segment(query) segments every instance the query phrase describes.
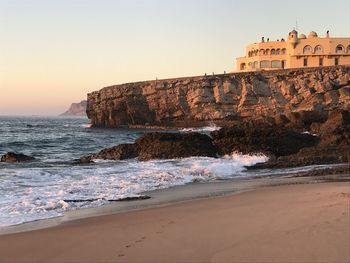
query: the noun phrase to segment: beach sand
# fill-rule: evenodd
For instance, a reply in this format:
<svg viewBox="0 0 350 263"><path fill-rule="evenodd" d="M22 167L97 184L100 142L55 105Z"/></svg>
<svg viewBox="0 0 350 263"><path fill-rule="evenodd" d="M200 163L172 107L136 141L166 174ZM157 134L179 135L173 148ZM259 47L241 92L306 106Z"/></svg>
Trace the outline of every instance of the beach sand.
<svg viewBox="0 0 350 263"><path fill-rule="evenodd" d="M45 229L0 236L0 262L65 262L188 262L346 262L350 262L350 182L328 182L313 184L299 184L263 187L256 190L233 195L182 202L166 206L75 220Z"/></svg>

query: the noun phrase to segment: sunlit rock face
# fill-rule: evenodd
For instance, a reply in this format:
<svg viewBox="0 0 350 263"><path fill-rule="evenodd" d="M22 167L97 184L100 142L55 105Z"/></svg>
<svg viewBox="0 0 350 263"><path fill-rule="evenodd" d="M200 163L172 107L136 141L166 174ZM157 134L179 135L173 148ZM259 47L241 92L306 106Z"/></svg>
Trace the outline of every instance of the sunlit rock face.
<svg viewBox="0 0 350 263"><path fill-rule="evenodd" d="M338 66L291 70L284 70L264 72L239 73L149 81L111 86L88 94L87 109L86 111L93 127L150 126L175 126L182 127L206 125L210 123L220 124L232 121L269 118L279 122L289 123L307 122L311 123L327 117L329 111L336 109L343 109L350 110L350 66Z"/></svg>

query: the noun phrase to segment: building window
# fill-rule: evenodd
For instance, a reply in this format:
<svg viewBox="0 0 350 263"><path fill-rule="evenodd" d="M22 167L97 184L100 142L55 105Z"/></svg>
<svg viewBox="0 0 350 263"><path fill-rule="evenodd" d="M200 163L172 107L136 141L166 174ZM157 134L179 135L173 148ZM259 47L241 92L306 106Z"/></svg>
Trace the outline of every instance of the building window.
<svg viewBox="0 0 350 263"><path fill-rule="evenodd" d="M253 65L253 68L259 68L259 64L258 61L255 61Z"/></svg>
<svg viewBox="0 0 350 263"><path fill-rule="evenodd" d="M252 68L252 62L249 62L248 65L249 68Z"/></svg>
<svg viewBox="0 0 350 263"><path fill-rule="evenodd" d="M279 55L280 53L280 49L277 49L276 51L276 55Z"/></svg>
<svg viewBox="0 0 350 263"><path fill-rule="evenodd" d="M313 51L312 50L311 46L307 45L309 46L305 46L303 50L303 53L305 54L309 54Z"/></svg>
<svg viewBox="0 0 350 263"><path fill-rule="evenodd" d="M246 66L246 64L245 63L241 63L240 66L240 70L245 70Z"/></svg>
<svg viewBox="0 0 350 263"><path fill-rule="evenodd" d="M323 49L322 46L318 45L317 45L314 50L314 54L315 53L317 54L322 53Z"/></svg>
<svg viewBox="0 0 350 263"><path fill-rule="evenodd" d="M271 65L270 61L264 60L265 61L261 61L260 64L260 68L270 68L270 63Z"/></svg>
<svg viewBox="0 0 350 263"><path fill-rule="evenodd" d="M347 53L350 53L350 45L348 46L347 47Z"/></svg>
<svg viewBox="0 0 350 263"><path fill-rule="evenodd" d="M336 53L340 53L344 52L345 48L344 50L344 46L340 45L339 44L336 48Z"/></svg>
<svg viewBox="0 0 350 263"><path fill-rule="evenodd" d="M270 53L270 49L266 49L265 51L265 55L269 55Z"/></svg>
<svg viewBox="0 0 350 263"><path fill-rule="evenodd" d="M339 58L335 58L335 66L338 66L339 64Z"/></svg>
<svg viewBox="0 0 350 263"><path fill-rule="evenodd" d="M281 50L281 54L286 54L286 49L285 48Z"/></svg>
<svg viewBox="0 0 350 263"><path fill-rule="evenodd" d="M275 49L271 49L271 55L275 55L276 54L276 50Z"/></svg>
<svg viewBox="0 0 350 263"><path fill-rule="evenodd" d="M263 56L261 55L264 55L265 52L264 49L260 49L259 54L259 55Z"/></svg>
<svg viewBox="0 0 350 263"><path fill-rule="evenodd" d="M303 63L303 64L305 68L308 64L308 62L307 58L304 58Z"/></svg>
<svg viewBox="0 0 350 263"><path fill-rule="evenodd" d="M271 63L271 67L274 68L282 68L282 66L281 61L277 60L273 60Z"/></svg>
<svg viewBox="0 0 350 263"><path fill-rule="evenodd" d="M323 66L323 58L319 58L319 66Z"/></svg>

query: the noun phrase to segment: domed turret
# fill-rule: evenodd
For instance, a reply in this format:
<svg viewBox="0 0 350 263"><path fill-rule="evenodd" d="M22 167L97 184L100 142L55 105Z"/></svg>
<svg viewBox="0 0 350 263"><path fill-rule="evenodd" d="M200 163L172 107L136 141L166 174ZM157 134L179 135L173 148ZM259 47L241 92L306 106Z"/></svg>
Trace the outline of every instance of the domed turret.
<svg viewBox="0 0 350 263"><path fill-rule="evenodd" d="M289 42L293 47L294 49L296 45L297 45L298 41L298 32L295 30L294 30L290 32L289 35Z"/></svg>
<svg viewBox="0 0 350 263"><path fill-rule="evenodd" d="M299 39L306 39L306 35L304 34L300 34Z"/></svg>
<svg viewBox="0 0 350 263"><path fill-rule="evenodd" d="M308 36L308 38L313 38L318 37L317 33L315 31L311 31Z"/></svg>

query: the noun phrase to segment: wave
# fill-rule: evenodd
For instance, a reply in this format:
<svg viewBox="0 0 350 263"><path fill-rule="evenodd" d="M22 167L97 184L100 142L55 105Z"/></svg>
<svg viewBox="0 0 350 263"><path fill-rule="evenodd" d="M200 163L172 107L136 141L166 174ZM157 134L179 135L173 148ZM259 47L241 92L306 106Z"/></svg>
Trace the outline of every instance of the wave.
<svg viewBox="0 0 350 263"><path fill-rule="evenodd" d="M108 203L108 200L114 200L138 195L146 191L167 188L194 182L231 178L241 176L248 176L245 166L267 161L267 157L263 155L244 155L236 153L222 158L198 157L193 157L181 159L157 160L142 162L135 160L107 162L100 162L94 165L61 167L59 170L55 167L37 168L4 169L1 173L2 184L0 191L5 192L0 200L0 226L7 226L35 220L60 216L67 210L73 210L85 207L95 207ZM63 200L94 200L90 202L67 203Z"/></svg>

